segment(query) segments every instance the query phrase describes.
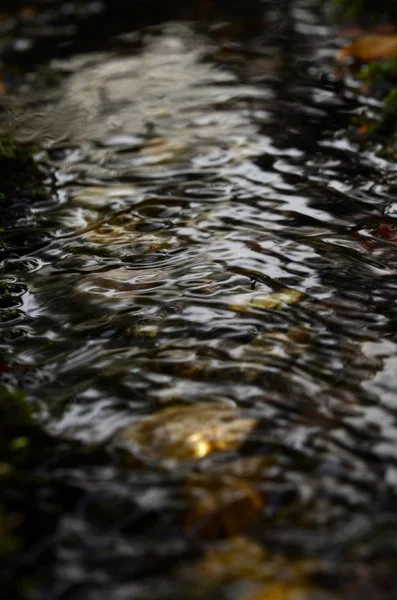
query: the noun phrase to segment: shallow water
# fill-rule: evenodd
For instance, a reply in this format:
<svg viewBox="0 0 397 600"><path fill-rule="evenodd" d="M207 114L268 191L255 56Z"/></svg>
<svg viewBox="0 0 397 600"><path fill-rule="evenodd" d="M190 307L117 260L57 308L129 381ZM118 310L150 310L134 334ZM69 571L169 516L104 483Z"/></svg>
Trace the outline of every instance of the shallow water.
<svg viewBox="0 0 397 600"><path fill-rule="evenodd" d="M123 39L119 49L76 55L38 66L34 77L23 78L13 102L13 130L18 139L41 144L37 159L45 174L48 198L32 205L30 234L38 247L2 262L3 278L23 288L8 324L14 334L3 342L11 352L19 387L26 391L46 432L63 439L104 444L113 461L71 468L65 465L54 474L57 481L84 492L78 503L61 515L49 544L54 551L47 597L98 600L148 597L263 598L391 598L396 548L396 375L395 302L397 256L393 240L383 240L381 223L394 224L394 167L369 152L358 151L345 132L358 105L349 91L341 93L332 73L335 34L305 1L291 3L289 15L275 13L272 26L243 42L222 39L193 23L169 23ZM169 407L186 403L199 412L162 413ZM120 466L119 448L132 457L130 466ZM248 575L243 557L254 553ZM159 414L159 424L147 417Z"/></svg>

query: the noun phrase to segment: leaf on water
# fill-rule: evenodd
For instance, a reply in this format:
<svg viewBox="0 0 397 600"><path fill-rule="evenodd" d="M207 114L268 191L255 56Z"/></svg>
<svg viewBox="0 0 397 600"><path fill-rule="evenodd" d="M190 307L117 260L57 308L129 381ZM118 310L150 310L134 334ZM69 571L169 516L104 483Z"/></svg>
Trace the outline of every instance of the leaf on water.
<svg viewBox="0 0 397 600"><path fill-rule="evenodd" d="M358 38L351 43L340 50L337 55L337 60L340 62L350 57L364 63L382 59L386 59L397 55L397 34L368 34Z"/></svg>
<svg viewBox="0 0 397 600"><path fill-rule="evenodd" d="M154 415L145 418L140 422L129 427L121 434L119 442L122 447L141 460L156 460L167 464L171 461L175 463L202 458L214 452L230 451L239 447L256 425L256 419L242 417L240 410L214 403L205 402L194 405L180 405L166 408Z"/></svg>
<svg viewBox="0 0 397 600"><path fill-rule="evenodd" d="M233 299L233 302L228 305L229 309L238 312L245 312L251 309L249 308L270 309L280 309L286 305L295 303L304 297L304 293L293 289L286 288L278 292L266 295L254 294L240 294Z"/></svg>

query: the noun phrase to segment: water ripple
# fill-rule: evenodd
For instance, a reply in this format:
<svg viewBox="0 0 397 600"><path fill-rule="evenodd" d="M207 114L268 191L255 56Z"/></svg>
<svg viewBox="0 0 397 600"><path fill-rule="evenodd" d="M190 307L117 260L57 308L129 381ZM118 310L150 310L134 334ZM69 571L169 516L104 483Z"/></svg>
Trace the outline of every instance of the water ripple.
<svg viewBox="0 0 397 600"><path fill-rule="evenodd" d="M136 491L134 469L121 483L114 472L108 477L146 511L146 537L131 547L119 541L119 570L133 548L138 572L147 553L157 557L161 536L168 532L177 564L183 538L174 524L184 504L174 489L174 482L196 468L207 476L223 462L255 456L275 463L260 479L268 505L258 512L259 539L270 546L334 562L382 554L385 542L381 527L397 528L392 512L396 485L395 418L395 243L379 235L379 223L393 219L393 200L386 180L388 167L360 154L342 134L354 101L340 97L312 66L314 57L327 75L333 45L328 32L299 1L293 34L299 69L291 56L291 45L282 34L263 34L249 60L241 49L240 60L220 61L216 44L187 25L173 24L145 33L146 47L126 55L105 52L74 57L39 69L27 107L20 98L16 130L19 140L41 139L42 150L37 160L53 175L51 200L34 205L40 227L35 244L25 256L6 259L1 266L9 287L1 299L6 324L18 324L21 337L14 341L14 359L33 398L40 398L42 421L50 432L86 442L108 442L122 429L172 405L209 403L247 411L256 424L238 451L166 475L153 474L144 492L156 500L150 510ZM109 568L111 533L103 534L91 560L111 589L118 589ZM70 538L62 560L72 565L73 548L84 557L86 573L92 548L82 548L71 523L65 525ZM106 482L103 475L83 474L95 491ZM38 101L47 103L38 115L35 105ZM157 514L167 506L165 521ZM29 369L35 369L36 379L29 379ZM241 76L241 60L248 72Z"/></svg>

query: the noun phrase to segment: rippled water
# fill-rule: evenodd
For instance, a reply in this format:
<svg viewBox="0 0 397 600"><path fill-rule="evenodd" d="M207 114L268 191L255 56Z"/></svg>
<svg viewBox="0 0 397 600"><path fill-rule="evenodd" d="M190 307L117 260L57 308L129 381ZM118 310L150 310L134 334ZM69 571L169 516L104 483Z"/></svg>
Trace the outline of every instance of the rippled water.
<svg viewBox="0 0 397 600"><path fill-rule="evenodd" d="M392 575L396 558L396 376L395 301L397 256L393 241L381 239L379 224L394 223L393 167L369 152L358 151L344 132L358 105L348 91L340 93L332 74L335 34L305 1L292 3L289 14L246 43L223 43L189 23L169 23L123 39L123 49L75 56L41 66L13 101L13 131L19 140L41 142L37 160L45 172L49 198L32 205L34 249L27 254L2 261L2 275L21 289L12 318L12 362L17 366L18 382L38 408L38 417L49 433L71 440L103 444L114 457L119 433L132 425L138 464L119 470L118 462L60 470L55 477L86 493L76 507L64 514L57 525L55 565L50 597L94 600L167 597L244 598L393 598ZM177 447L157 439L153 449L145 451L145 430L135 429L150 415L163 415L172 428L173 413L159 411L185 403L205 412L209 402L239 414L239 445L214 443L212 453L183 420L175 439L193 439L187 462ZM310 590L296 575L296 560L318 561L310 571ZM242 509L232 508L237 486L249 486L257 496L242 493ZM169 452L184 459L164 466L161 458ZM295 592L273 587L284 580L295 584ZM247 575L242 557L253 555ZM210 498L205 506L197 502L197 494ZM260 545L270 554L258 559Z"/></svg>

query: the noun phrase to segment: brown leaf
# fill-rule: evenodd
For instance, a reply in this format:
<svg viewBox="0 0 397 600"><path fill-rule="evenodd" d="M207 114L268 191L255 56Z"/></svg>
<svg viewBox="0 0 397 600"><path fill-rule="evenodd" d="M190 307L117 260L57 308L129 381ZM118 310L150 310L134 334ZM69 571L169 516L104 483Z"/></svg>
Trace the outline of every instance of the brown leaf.
<svg viewBox="0 0 397 600"><path fill-rule="evenodd" d="M368 34L358 38L351 43L340 50L337 55L337 60L340 62L346 58L351 57L359 61L364 63L397 56L397 34Z"/></svg>

